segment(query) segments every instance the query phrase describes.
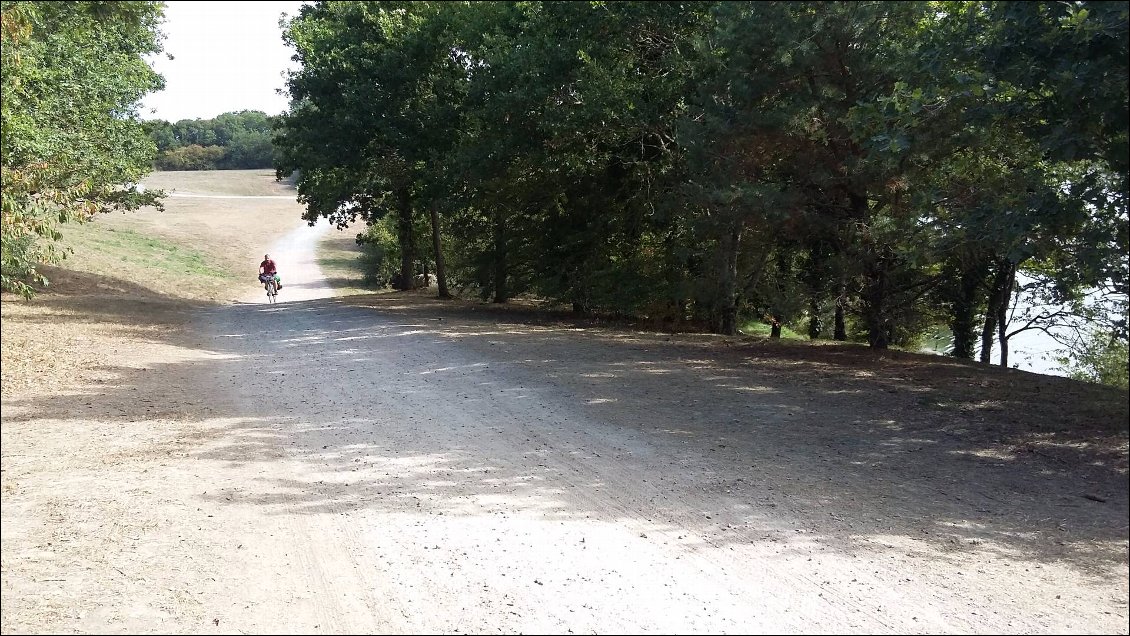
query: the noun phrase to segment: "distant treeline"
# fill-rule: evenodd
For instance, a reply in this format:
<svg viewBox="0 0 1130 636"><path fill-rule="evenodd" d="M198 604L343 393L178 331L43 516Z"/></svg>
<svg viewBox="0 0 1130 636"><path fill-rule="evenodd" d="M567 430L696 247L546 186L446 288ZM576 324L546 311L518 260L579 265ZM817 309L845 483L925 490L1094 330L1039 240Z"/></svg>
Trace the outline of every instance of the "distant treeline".
<svg viewBox="0 0 1130 636"><path fill-rule="evenodd" d="M274 166L274 151L271 140L272 118L260 111L246 110L223 114L213 119L184 119L175 123L159 120L145 122L146 129L157 146L158 153L153 166L159 170L197 170L270 168Z"/></svg>

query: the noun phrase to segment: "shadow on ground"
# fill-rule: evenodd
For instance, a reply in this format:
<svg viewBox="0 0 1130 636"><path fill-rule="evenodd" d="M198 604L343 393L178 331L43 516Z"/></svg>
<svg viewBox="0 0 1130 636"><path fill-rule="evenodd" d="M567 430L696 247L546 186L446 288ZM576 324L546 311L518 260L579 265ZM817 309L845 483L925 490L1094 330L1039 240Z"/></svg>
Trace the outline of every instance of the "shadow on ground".
<svg viewBox="0 0 1130 636"><path fill-rule="evenodd" d="M268 478L233 499L231 492L200 495L216 505L257 503L269 513L323 513L362 509L444 515L483 514L499 496L518 508L553 518L586 518L596 497L634 523L647 523L658 530L691 531L708 544L779 542L782 546L815 543L854 553L931 545L958 561L991 552L1042 560L1062 560L1093 574L1095 564L1125 564L1127 539L1127 409L1125 393L1062 379L935 358L866 349L637 332L565 323L530 312L483 311L394 293L350 299L195 308L210 332L173 336L181 346L208 351L193 361L155 365L151 370L117 369L119 380L98 393L5 400L5 427L45 419L80 418L145 425L158 416L196 422L209 433L185 445L189 457L238 464L290 460L306 463L321 479ZM179 403L185 384L217 388L191 404ZM130 312L110 302L100 318L112 323Z"/></svg>

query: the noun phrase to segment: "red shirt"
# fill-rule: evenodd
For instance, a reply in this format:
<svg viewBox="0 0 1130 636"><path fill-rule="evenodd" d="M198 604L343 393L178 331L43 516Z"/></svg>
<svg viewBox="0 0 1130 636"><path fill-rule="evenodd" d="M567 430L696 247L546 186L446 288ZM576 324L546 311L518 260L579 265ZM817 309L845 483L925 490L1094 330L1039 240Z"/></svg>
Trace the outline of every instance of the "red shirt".
<svg viewBox="0 0 1130 636"><path fill-rule="evenodd" d="M274 261L270 259L262 261L260 267L265 274L276 274L276 265Z"/></svg>

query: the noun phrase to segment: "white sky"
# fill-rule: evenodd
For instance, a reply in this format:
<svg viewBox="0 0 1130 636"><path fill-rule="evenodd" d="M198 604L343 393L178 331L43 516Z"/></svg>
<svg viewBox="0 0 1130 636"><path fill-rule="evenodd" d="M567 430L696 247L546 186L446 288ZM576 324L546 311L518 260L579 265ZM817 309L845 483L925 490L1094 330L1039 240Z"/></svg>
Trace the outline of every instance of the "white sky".
<svg viewBox="0 0 1130 636"><path fill-rule="evenodd" d="M168 1L166 5L164 24L161 29L166 35L164 53L150 61L152 68L165 77L166 90L146 95L139 112L142 119L162 119L173 122L183 119L209 119L229 111L260 110L275 116L287 108L287 98L276 91L284 87L283 71L295 67L290 58L293 53L282 41L278 20L282 12L294 17L303 1ZM175 59L168 60L166 54L171 54Z"/></svg>

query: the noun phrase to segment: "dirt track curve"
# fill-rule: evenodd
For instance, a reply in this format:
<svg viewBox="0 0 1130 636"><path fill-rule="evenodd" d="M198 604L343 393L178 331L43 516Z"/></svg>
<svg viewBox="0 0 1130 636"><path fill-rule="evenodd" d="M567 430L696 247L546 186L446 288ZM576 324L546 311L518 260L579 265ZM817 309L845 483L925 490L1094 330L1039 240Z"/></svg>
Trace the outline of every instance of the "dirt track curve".
<svg viewBox="0 0 1130 636"><path fill-rule="evenodd" d="M859 386L785 382L734 357L718 359L694 344L650 334L538 327L389 299L376 307L330 296L311 254L317 231L301 227L271 249L285 279L281 304L270 306L251 288L245 302L201 311L180 345L156 352L150 365L105 395L102 416L76 420L91 405L82 395L34 405L13 403L7 426L27 424L24 438L5 437L5 470L26 480L44 479L43 464L67 463L68 495L59 497L57 517L24 543L5 546L4 631L295 633L748 633L1127 632L1127 514L1125 472L1002 458L950 431L903 426L902 417L916 407L916 396ZM35 434L67 421L75 441L110 438L120 447L106 459L34 455ZM5 519L34 508L16 492L5 496ZM1106 492L1103 503L1079 496L1084 492Z"/></svg>

